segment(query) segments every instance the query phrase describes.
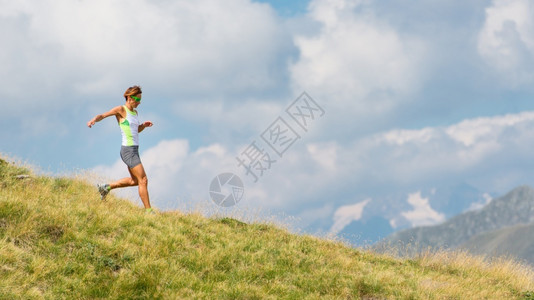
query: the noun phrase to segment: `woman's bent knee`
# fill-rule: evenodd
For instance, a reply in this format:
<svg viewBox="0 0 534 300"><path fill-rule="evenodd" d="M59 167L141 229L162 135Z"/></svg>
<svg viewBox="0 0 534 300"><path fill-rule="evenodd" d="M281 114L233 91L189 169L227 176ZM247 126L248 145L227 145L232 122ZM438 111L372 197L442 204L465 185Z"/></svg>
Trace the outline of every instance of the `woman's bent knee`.
<svg viewBox="0 0 534 300"><path fill-rule="evenodd" d="M143 177L139 180L139 184L142 185L147 186L148 184L148 179L145 175L145 177Z"/></svg>

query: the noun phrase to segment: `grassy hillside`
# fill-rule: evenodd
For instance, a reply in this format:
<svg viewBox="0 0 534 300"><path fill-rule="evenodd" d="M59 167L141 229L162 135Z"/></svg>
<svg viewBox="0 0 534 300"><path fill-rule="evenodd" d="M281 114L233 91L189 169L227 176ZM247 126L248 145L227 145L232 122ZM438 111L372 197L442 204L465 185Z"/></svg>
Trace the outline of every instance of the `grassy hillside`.
<svg viewBox="0 0 534 300"><path fill-rule="evenodd" d="M230 218L206 218L198 214L184 214L177 212L145 215L143 210L128 201L111 197L105 202L100 201L96 189L81 179L55 178L35 176L25 179L16 179L17 175L31 173L25 169L0 160L0 299L91 299L98 298L131 299L139 298L162 299L198 298L203 299L493 299L530 299L534 290L534 276L530 270L510 261L485 262L482 258L469 256L461 252L446 252L422 255L412 259L398 259L348 247L341 243L305 236L291 234L285 230L268 224L246 224Z"/></svg>

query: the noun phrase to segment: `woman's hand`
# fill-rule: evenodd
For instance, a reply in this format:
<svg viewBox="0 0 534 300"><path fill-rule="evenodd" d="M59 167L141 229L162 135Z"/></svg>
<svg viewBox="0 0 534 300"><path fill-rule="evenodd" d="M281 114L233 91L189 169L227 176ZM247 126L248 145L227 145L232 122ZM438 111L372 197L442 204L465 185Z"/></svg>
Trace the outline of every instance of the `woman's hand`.
<svg viewBox="0 0 534 300"><path fill-rule="evenodd" d="M139 124L138 132L142 132L146 127L150 127L154 125L153 124L151 121L147 121L143 122L140 126Z"/></svg>
<svg viewBox="0 0 534 300"><path fill-rule="evenodd" d="M111 109L111 110L107 112L96 116L87 123L87 125L90 129L96 122L99 122L108 117L114 115L117 117L117 121L123 114L124 109L122 106L118 106Z"/></svg>
<svg viewBox="0 0 534 300"><path fill-rule="evenodd" d="M98 122L102 120L102 117L103 116L99 115L90 120L87 124L87 125L90 129L93 125L95 125L96 122Z"/></svg>

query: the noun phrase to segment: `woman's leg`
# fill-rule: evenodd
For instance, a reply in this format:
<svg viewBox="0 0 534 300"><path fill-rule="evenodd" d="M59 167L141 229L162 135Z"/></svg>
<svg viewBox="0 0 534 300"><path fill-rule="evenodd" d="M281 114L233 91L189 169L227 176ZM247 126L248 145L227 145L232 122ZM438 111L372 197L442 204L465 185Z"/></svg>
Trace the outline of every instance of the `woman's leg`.
<svg viewBox="0 0 534 300"><path fill-rule="evenodd" d="M138 184L137 178L133 175L129 167L128 169L129 173L130 173L131 177L126 177L109 184L111 189L120 188L126 187L137 186Z"/></svg>
<svg viewBox="0 0 534 300"><path fill-rule="evenodd" d="M138 184L139 195L142 201L145 208L151 208L147 186L148 185L148 181L144 168L142 164L138 164L138 165L130 169L129 170L131 175L132 175L131 179L137 183L135 184Z"/></svg>

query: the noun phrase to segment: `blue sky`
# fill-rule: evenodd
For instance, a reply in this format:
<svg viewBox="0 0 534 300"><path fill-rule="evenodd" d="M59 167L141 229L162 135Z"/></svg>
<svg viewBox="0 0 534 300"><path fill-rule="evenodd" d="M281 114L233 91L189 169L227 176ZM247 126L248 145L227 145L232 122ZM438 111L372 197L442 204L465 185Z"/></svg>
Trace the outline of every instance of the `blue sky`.
<svg viewBox="0 0 534 300"><path fill-rule="evenodd" d="M139 109L141 118L156 124L141 134L141 157L149 175L152 203L162 209L180 208L184 203L209 206L208 184L215 175L227 171L241 175L246 185L246 197L235 209L253 209L295 216L303 227L314 225L322 230L337 231L351 222L380 215L396 228L442 221L442 191L467 184L481 195L460 207L474 207L521 184L533 184L532 155L534 119L534 7L528 0L426 1L416 1L408 7L403 1L316 0L308 1L283 1L215 0L159 2L141 1L38 1L0 2L0 94L2 106L0 153L26 161L46 171L61 174L90 170L105 180L128 175L119 157L120 133L114 121L108 118L89 130L85 123L95 115L122 103L124 89L136 83L143 87L143 101ZM235 158L264 132L304 90L326 111L256 184L238 165ZM135 189L122 192L137 203Z"/></svg>
<svg viewBox="0 0 534 300"><path fill-rule="evenodd" d="M306 13L309 2L308 0L297 0L293 1L275 0L258 0L255 2L265 3L269 4L273 9L275 9L278 14L284 17L292 17L300 15Z"/></svg>

